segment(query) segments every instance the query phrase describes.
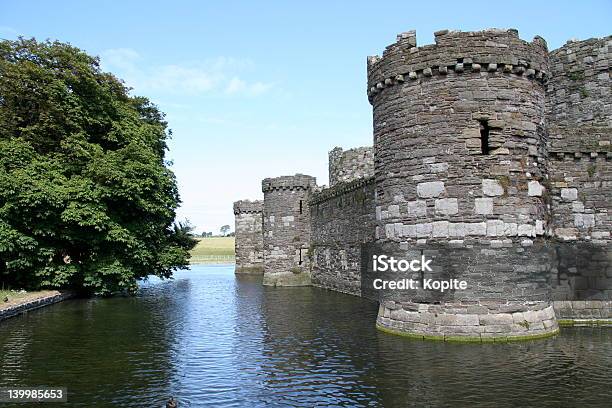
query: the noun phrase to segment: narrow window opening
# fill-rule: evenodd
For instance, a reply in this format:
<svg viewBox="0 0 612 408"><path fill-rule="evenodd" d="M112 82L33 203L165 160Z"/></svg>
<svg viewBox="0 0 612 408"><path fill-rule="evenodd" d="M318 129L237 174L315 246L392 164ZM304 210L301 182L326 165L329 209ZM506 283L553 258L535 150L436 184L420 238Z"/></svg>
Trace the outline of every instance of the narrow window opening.
<svg viewBox="0 0 612 408"><path fill-rule="evenodd" d="M484 155L488 155L490 152L489 140L490 132L490 128L487 121L479 121L480 125L481 148L481 153Z"/></svg>
<svg viewBox="0 0 612 408"><path fill-rule="evenodd" d="M299 202L299 213L302 214L303 212L303 202L301 199Z"/></svg>
<svg viewBox="0 0 612 408"><path fill-rule="evenodd" d="M302 265L302 250L300 247L299 252L299 265Z"/></svg>

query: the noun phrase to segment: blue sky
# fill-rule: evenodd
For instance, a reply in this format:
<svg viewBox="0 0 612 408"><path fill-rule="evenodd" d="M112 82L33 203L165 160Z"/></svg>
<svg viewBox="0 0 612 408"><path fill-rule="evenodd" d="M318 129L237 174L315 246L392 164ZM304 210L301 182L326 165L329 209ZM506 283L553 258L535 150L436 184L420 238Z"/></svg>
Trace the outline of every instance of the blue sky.
<svg viewBox="0 0 612 408"><path fill-rule="evenodd" d="M14 1L0 0L0 38L12 39L20 35L42 39L50 38L70 43L100 57L104 69L113 72L134 88L134 94L147 96L165 112L174 134L169 155L178 178L183 203L178 217L190 219L197 229L217 232L222 224L233 225L232 202L244 198L261 198L261 178L299 172L316 176L320 185L327 183L327 152L335 146L347 148L371 144L371 110L366 97L366 56L380 53L401 32L416 28L419 45L433 43L433 32L441 29L478 30L491 27L518 29L522 39L530 40L536 35L544 36L550 49L558 48L571 38L582 39L612 35L612 1L552 2L494 1L400 1L396 2L324 1L292 2L284 1L171 1Z"/></svg>

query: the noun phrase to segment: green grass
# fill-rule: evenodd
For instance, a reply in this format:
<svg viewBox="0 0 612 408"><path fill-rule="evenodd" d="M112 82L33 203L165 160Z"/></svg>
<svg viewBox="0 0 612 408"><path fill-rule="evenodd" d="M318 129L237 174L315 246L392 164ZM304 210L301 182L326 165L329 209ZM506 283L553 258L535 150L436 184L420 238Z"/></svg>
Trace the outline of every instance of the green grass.
<svg viewBox="0 0 612 408"><path fill-rule="evenodd" d="M49 294L54 291L48 290L34 291L30 291L23 293L16 291L6 290L2 289L0 292L0 309L9 308L35 299ZM8 302L4 302L6 298L8 298Z"/></svg>
<svg viewBox="0 0 612 408"><path fill-rule="evenodd" d="M23 297L27 295L27 293L11 292L13 291L7 290L0 290L0 304L3 303L5 298L8 297L9 301L15 300Z"/></svg>
<svg viewBox="0 0 612 408"><path fill-rule="evenodd" d="M190 251L192 256L190 262L193 263L233 263L235 259L234 247L235 237L211 237L209 238L199 238L196 247Z"/></svg>

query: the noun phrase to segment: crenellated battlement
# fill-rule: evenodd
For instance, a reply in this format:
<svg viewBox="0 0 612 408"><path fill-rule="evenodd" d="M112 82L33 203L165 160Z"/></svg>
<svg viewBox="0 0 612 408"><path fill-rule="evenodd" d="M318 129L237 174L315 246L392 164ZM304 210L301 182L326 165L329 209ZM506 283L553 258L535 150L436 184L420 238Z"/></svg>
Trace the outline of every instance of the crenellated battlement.
<svg viewBox="0 0 612 408"><path fill-rule="evenodd" d="M233 203L233 211L235 215L239 214L256 213L263 213L263 201L259 200L252 201L250 200L240 200Z"/></svg>
<svg viewBox="0 0 612 408"><path fill-rule="evenodd" d="M368 57L368 96L370 100L386 88L407 82L442 76L476 73L483 75L515 75L534 80L543 84L549 79L548 56L546 42L540 37L535 37L531 43L520 39L517 30L488 29L476 32L467 32L442 30L435 33L436 44L417 47L415 30L399 34L396 42L386 48L382 57L376 56Z"/></svg>
<svg viewBox="0 0 612 408"><path fill-rule="evenodd" d="M282 176L274 178L267 178L262 181L262 192L266 193L266 192L282 190L310 190L316 186L316 178L311 176L301 174L297 174L292 176Z"/></svg>
<svg viewBox="0 0 612 408"><path fill-rule="evenodd" d="M364 177L345 182L341 182L337 183L332 187L322 189L310 195L309 205L316 205L344 195L350 192L352 192L366 185L374 183L374 176Z"/></svg>

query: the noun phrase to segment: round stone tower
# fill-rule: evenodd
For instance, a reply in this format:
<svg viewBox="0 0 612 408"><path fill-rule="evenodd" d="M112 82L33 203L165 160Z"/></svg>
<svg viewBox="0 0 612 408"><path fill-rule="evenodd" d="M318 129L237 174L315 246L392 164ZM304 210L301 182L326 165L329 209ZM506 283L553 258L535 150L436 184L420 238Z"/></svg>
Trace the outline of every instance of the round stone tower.
<svg viewBox="0 0 612 408"><path fill-rule="evenodd" d="M551 335L559 331L550 299L550 269L552 253L544 238L550 217L546 186L545 82L549 74L546 42L538 36L531 42L521 41L516 30L491 30L476 32L435 32L435 45L417 47L415 31L399 34L397 42L387 47L382 57L368 57L368 96L373 108L377 216L376 251L404 259L427 258L433 271L421 271L403 275L419 283L416 290L384 290L379 294L381 303L377 323L380 329L419 337L449 340L501 341ZM425 287L435 281L453 280L466 282L467 288L441 291Z"/></svg>
<svg viewBox="0 0 612 408"><path fill-rule="evenodd" d="M263 179L262 184L262 190L264 194L263 223L264 247L264 275L263 284L271 286L301 286L310 285L310 264L309 257L310 235L310 216L308 202L308 198L311 191L316 185L316 178L307 175L295 174L297 175Z"/></svg>

